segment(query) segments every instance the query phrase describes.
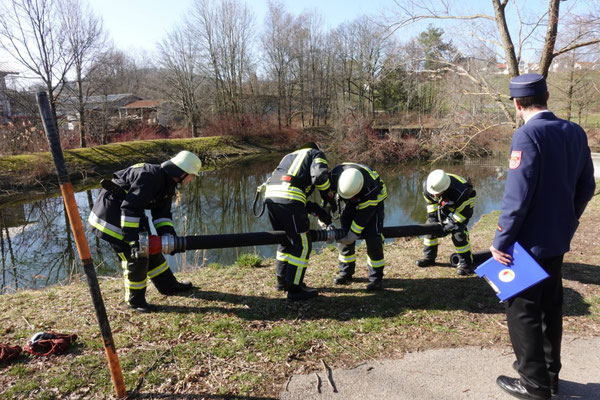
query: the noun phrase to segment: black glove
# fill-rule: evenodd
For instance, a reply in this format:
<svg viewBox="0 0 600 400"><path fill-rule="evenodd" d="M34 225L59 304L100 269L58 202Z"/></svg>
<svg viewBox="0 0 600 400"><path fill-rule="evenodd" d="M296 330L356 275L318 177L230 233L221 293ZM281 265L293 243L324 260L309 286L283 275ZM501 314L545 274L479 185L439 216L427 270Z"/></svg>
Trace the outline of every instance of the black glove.
<svg viewBox="0 0 600 400"><path fill-rule="evenodd" d="M318 217L318 219L327 225L331 225L332 221L330 214L324 209L317 205L316 203L312 202L307 202L307 209L309 213L313 215Z"/></svg>
<svg viewBox="0 0 600 400"><path fill-rule="evenodd" d="M457 224L451 217L447 217L442 223L443 227L443 230L445 234L449 234L450 233L457 229Z"/></svg>

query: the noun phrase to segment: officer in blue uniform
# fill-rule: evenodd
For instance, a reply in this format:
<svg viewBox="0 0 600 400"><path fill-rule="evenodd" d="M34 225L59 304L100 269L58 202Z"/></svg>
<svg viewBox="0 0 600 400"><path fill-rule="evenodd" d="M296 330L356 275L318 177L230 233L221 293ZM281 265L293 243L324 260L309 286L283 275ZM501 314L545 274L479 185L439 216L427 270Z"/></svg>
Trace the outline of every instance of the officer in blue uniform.
<svg viewBox="0 0 600 400"><path fill-rule="evenodd" d="M292 301L305 300L318 296L317 290L309 289L303 282L310 253L312 249L311 239L308 234L309 226L308 214L314 214L318 216L320 221L327 225L331 225L331 216L318 205L308 200L315 188L320 192L322 200L327 204L333 203L333 195L330 191L330 183L328 173L328 165L325 155L314 142L308 142L295 151L284 156L268 181L265 194L265 201L268 211L268 216L274 230L285 230L288 243L279 245L277 250L276 263L277 289L287 291L287 298Z"/></svg>
<svg viewBox="0 0 600 400"><path fill-rule="evenodd" d="M525 74L512 79L509 86L510 92L517 114L526 123L513 134L509 165L501 215L491 250L494 259L509 266L513 258L506 251L516 240L529 251L550 276L545 280L510 299L506 304L506 310L509 332L516 358L512 368L518 371L520 378L498 376L497 383L502 389L515 397L529 399L548 399L558 391L558 378L561 367L560 353L561 349L563 292L561 270L564 254L568 251L579 220L595 189L592 161L585 131L579 125L558 118L547 109L548 92L545 78L537 74Z"/></svg>

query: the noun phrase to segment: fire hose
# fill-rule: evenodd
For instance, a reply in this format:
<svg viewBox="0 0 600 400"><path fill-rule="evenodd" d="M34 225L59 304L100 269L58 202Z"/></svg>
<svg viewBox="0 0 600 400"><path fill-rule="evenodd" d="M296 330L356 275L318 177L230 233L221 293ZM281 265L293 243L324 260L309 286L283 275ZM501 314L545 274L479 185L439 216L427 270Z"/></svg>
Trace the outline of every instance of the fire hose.
<svg viewBox="0 0 600 400"><path fill-rule="evenodd" d="M161 253L174 254L191 250L225 248L277 244L284 244L288 242L285 231L266 231L262 232L239 233L214 235L182 236L165 235L161 236L149 235L145 232L141 232L139 236L139 246L132 249L132 256L138 258L146 258L150 255ZM433 224L410 225L386 227L382 228L382 233L385 238L394 238L427 235L441 235L444 229L440 223ZM313 242L325 241L330 243L344 237L346 233L343 229L326 229L324 230L309 230L308 234Z"/></svg>

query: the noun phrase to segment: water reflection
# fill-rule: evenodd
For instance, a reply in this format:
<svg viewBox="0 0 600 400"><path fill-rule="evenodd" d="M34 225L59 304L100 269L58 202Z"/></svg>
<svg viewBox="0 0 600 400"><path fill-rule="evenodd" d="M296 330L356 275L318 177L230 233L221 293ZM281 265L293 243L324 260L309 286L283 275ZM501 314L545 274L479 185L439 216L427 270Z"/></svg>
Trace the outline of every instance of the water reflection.
<svg viewBox="0 0 600 400"><path fill-rule="evenodd" d="M0 208L0 249L2 257L0 268L0 293L11 292L21 288L37 288L59 282L67 281L70 277L81 273L80 263L64 209L62 198L56 196L16 206ZM256 219L252 214L252 202L257 186L265 181L279 161L279 155L265 159L254 159L237 162L232 166L221 170L206 172L183 190L175 200L173 215L177 231L181 235L213 234L262 231L271 229L266 215ZM373 166L386 182L389 194L386 204L386 226L425 223L425 203L420 191L423 180L433 167L427 166ZM499 208L504 187L504 181L498 179L498 169L493 166L459 165L437 165L449 171L471 179L478 193L472 224L482 215ZM276 245L254 247L191 251L168 258L171 265L175 270L217 262L221 264L232 264L241 253L254 252L264 257L274 257ZM113 252L106 243L88 234L90 249L99 274L113 274L119 272L119 265ZM85 220L98 193L98 188L76 193L76 199L81 216ZM316 252L321 247L315 243Z"/></svg>

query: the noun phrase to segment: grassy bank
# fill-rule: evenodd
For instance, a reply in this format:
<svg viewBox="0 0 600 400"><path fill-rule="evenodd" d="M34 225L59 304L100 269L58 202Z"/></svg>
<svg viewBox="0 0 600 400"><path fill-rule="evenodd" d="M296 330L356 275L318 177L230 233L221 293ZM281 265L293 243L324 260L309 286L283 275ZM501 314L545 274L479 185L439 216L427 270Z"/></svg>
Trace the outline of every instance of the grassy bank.
<svg viewBox="0 0 600 400"><path fill-rule="evenodd" d="M136 141L119 143L64 151L65 163L70 174L70 178L74 185L85 184L87 178L95 178L108 175L117 170L140 162L159 163L171 157L181 150L188 150L200 155L207 170L225 162L228 158L264 152L265 149L231 137L205 137L203 138ZM28 198L38 192L42 193L57 188L58 184L52 158L49 152L0 157L0 204L18 201L24 196Z"/></svg>
<svg viewBox="0 0 600 400"><path fill-rule="evenodd" d="M215 265L200 269L190 266L182 276L193 281L197 288L187 296L163 297L149 286L148 301L161 305L160 312L148 315L135 314L122 306L122 279L104 278L100 282L128 391L139 385L144 398L165 397L171 394L194 397L225 395L276 398L290 375L322 369L321 360L333 367L349 367L366 360L402 357L405 352L434 348L473 345L485 347L508 345L508 337L503 308L485 282L475 277L458 277L449 264L420 269L413 263L421 254L421 240L412 238L399 240L386 246L386 290L379 293L366 293L365 248L361 241L358 254L357 281L347 286L334 286L332 280L336 270L337 251L330 247L311 257L306 282L320 289L320 298L301 304L289 303L275 290L274 260L263 260L259 268L248 262L226 267ZM79 341L65 355L48 358L38 358L25 354L8 365L0 365L0 398L109 398L113 392L99 332L84 279L71 285L51 287L37 291L24 291L0 297L0 342L23 345L35 332L51 330L79 334ZM600 196L596 195L586 210L564 267L565 301L565 332L574 335L600 335L600 240L597 234L597 223L600 219ZM492 240L498 213L483 216L471 231L474 249L485 250ZM440 261L445 261L452 250L451 241L447 238L442 241Z"/></svg>

